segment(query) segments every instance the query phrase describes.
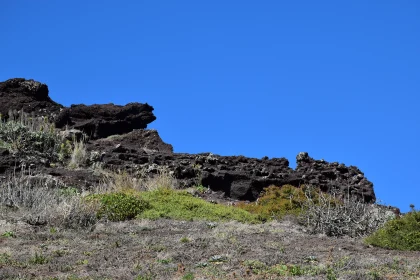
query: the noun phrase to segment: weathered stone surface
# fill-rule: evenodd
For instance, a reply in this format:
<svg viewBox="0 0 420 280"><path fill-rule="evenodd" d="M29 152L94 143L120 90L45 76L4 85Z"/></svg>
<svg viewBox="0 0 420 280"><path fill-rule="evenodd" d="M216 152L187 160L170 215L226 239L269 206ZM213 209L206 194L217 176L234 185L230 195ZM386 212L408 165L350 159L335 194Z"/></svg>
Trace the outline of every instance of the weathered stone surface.
<svg viewBox="0 0 420 280"><path fill-rule="evenodd" d="M195 154L174 153L171 145L163 142L156 130L144 130L148 124L156 119L152 112L154 108L147 104L132 103L122 106L112 104L96 105L73 105L67 109L48 98L48 89L46 85L31 80L13 79L0 84L0 113L7 114L10 108L31 113L52 116L57 128L69 128L68 132L63 132L63 136L70 138L81 138L81 131L88 136L87 148L89 153L88 165L99 164L106 169L124 169L134 173L140 171L152 175L158 173L160 167L168 168L177 179L181 188L201 184L215 191L220 191L227 197L240 200L255 200L263 189L271 185L281 186L287 184L298 186L305 184L311 184L319 187L324 191L339 189L361 198L366 202L375 202L375 196L372 184L357 167L311 159L307 153L299 153L296 158L298 167L294 170L289 167L289 161L284 158L249 158L242 156L220 156L209 153ZM0 174L11 173L17 165L18 170L30 167L59 178L75 187L88 188L99 180L98 176L87 170L69 170L59 167L52 167L41 158L17 159L5 149L0 149Z"/></svg>
<svg viewBox="0 0 420 280"><path fill-rule="evenodd" d="M254 201L263 189L271 185L281 186L287 184L298 186L305 184L309 184L319 187L324 191L340 190L358 197L367 202L375 202L375 196L372 183L365 178L363 173L357 168L353 166L347 167L341 164L315 160L309 157L307 153L300 153L297 157L297 170L290 169L288 160L284 158L263 159L249 158L241 156L221 156L208 153L194 155L153 151L155 152L146 152L141 146L137 148L124 141L125 136L120 136L117 141L107 139L108 148L102 145L101 149L106 151L103 161L108 168L124 167L126 169L144 169L156 174L158 166L164 166L170 169L183 187L189 187L199 183L215 191L223 191L227 197L242 200Z"/></svg>
<svg viewBox="0 0 420 280"><path fill-rule="evenodd" d="M315 160L308 156L308 153L298 153L297 160L297 167L295 172L301 177L304 177L303 181L320 187L323 191L340 190L345 193L351 192L350 194L355 195L367 202L375 201L375 195L373 189L373 183L367 180L362 172L356 166L346 166L337 162L329 163L323 160Z"/></svg>
<svg viewBox="0 0 420 280"><path fill-rule="evenodd" d="M51 100L51 99L48 95L49 93L47 85L41 83L33 80L26 80L22 78L13 78L15 79L10 79L4 82L0 82L0 112L4 118L8 118L9 114L9 111L18 111L22 110L26 113L31 113L35 116L47 116L51 119L58 113L63 106Z"/></svg>
<svg viewBox="0 0 420 280"><path fill-rule="evenodd" d="M153 107L147 104L135 103L130 103L124 106L116 105L111 103L100 105L96 104L88 106L82 104L78 105L71 105L71 107L63 109L54 121L57 128L61 128L65 127L77 129L82 131L92 139L105 138L112 135L117 135L127 133L132 131L135 129L143 129L147 127L147 125L156 119L153 113Z"/></svg>

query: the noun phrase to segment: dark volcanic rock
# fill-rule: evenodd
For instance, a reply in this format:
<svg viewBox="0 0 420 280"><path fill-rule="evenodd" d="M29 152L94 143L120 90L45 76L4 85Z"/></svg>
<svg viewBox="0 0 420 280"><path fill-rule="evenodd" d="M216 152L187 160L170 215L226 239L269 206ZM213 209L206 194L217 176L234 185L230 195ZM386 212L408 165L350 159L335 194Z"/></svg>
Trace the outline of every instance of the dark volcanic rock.
<svg viewBox="0 0 420 280"><path fill-rule="evenodd" d="M48 86L32 80L12 79L0 84L0 112L7 117L9 110L21 110L36 115L48 116L54 121L57 128L68 128L61 134L67 138L81 138L82 132L88 136L87 148L89 153L88 164L98 164L107 169L127 169L134 172L144 172L151 175L158 173L160 168L167 167L177 179L181 187L188 187L199 184L224 193L227 198L254 201L264 188L273 185L281 187L286 184L297 186L309 184L319 187L324 191L340 190L360 198L367 202L375 202L375 196L372 184L357 167L311 159L307 153L298 153L296 170L290 169L288 160L284 158L249 158L242 156L220 156L209 153L195 154L187 154L173 153L172 146L163 142L156 131L143 129L156 118L153 113L153 107L147 104L132 103L122 106L112 104L96 105L73 105L67 109L48 98ZM39 172L43 172L62 179L66 184L87 188L99 180L97 176L85 170L68 170L64 168L53 168L41 157L17 158L4 149L0 149L0 174L5 174L31 167L37 168Z"/></svg>
<svg viewBox="0 0 420 280"><path fill-rule="evenodd" d="M96 105L98 104L87 106L82 104L80 105L73 105L69 108L62 110L55 120L55 124L57 128L62 128L66 126L69 128L74 128L82 131L88 135L91 139L105 138L112 135L117 135L127 133L132 131L135 129L143 129L147 127L147 125L156 119L153 113L153 107L147 104L135 103L130 103L124 106L117 105L111 104Z"/></svg>
<svg viewBox="0 0 420 280"><path fill-rule="evenodd" d="M158 153L168 154L172 154L173 150L172 145L163 142L156 130L148 130L138 129L124 135L115 135L107 138L101 139L87 143L88 150L92 151L96 151L104 154L104 162L108 163L109 160L123 163L125 160L127 164L134 163L144 163L149 162L149 157Z"/></svg>
<svg viewBox="0 0 420 280"><path fill-rule="evenodd" d="M18 111L22 110L26 113L31 113L35 116L48 116L51 120L54 115L58 113L63 106L51 100L51 99L48 95L49 93L47 85L41 83L33 80L26 80L22 78L13 78L15 79L10 79L4 82L0 82L0 112L4 118L8 118L9 114L9 111Z"/></svg>
<svg viewBox="0 0 420 280"><path fill-rule="evenodd" d="M297 167L295 173L302 178L304 183L309 183L320 187L324 191L340 190L346 194L349 190L351 195L355 195L367 202L373 202L376 200L373 188L373 184L365 178L363 173L355 166L346 166L337 162L329 163L323 160L315 160L309 157L308 153L303 152L298 154L296 158L297 160Z"/></svg>
<svg viewBox="0 0 420 280"><path fill-rule="evenodd" d="M90 145L91 149L105 150L106 154L102 159L106 167L114 169L120 167L136 170L140 169L147 170L152 173L157 173L158 166L164 166L171 170L180 183L180 187L189 187L200 183L204 186L216 191L223 191L227 197L242 200L254 201L264 188L271 185L282 186L286 184L297 186L309 184L319 187L324 191L340 190L358 197L367 202L375 202L375 196L372 183L365 178L363 173L357 168L353 166L347 167L341 164L315 160L309 157L307 153L300 153L297 157L297 170L290 169L288 160L284 158L263 159L249 158L241 156L222 156L206 153L193 155L189 154L170 153L166 151L150 150L144 149L141 144L137 147L124 140L125 136L121 136L117 139L109 139L97 141L95 145ZM147 132L142 130L142 134Z"/></svg>
<svg viewBox="0 0 420 280"><path fill-rule="evenodd" d="M4 174L5 173L13 168L14 159L12 155L10 154L8 150L4 148L0 148L0 174Z"/></svg>

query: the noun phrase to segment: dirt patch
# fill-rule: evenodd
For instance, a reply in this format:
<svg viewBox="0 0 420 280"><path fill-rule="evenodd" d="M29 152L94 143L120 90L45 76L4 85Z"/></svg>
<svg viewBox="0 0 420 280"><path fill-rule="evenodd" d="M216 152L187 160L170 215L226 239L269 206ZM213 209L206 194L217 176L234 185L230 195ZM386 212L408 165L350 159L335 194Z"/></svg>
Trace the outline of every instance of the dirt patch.
<svg viewBox="0 0 420 280"><path fill-rule="evenodd" d="M309 235L291 219L263 224L247 225L236 222L212 223L203 221L145 220L135 220L123 222L101 223L88 230L63 230L55 228L33 226L1 217L0 228L3 235L0 239L0 279L245 279L383 279L387 276L391 279L420 279L420 252L409 252L385 250L364 245L361 239L343 238Z"/></svg>

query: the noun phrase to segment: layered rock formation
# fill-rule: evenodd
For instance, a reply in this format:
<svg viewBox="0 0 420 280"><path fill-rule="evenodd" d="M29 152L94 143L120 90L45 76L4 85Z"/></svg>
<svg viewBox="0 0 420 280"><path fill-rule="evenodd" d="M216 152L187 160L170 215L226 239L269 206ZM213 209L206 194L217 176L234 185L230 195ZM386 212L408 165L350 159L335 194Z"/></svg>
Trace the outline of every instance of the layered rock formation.
<svg viewBox="0 0 420 280"><path fill-rule="evenodd" d="M91 155L100 155L91 158L89 164L98 163L104 168L132 170L131 171L145 170L150 174L156 173L160 167L164 166L172 172L183 188L199 183L216 191L221 191L229 198L254 201L263 189L270 185L281 186L287 184L298 186L305 184L311 184L319 187L324 191L339 189L362 199L366 202L375 202L375 196L372 184L357 167L311 159L307 153L297 154L297 166L295 170L289 167L289 161L284 158L249 158L242 156L220 156L209 153L201 154L188 154L174 153L171 145L163 142L156 131L145 129L149 123L156 119L152 112L154 108L147 104L133 103L122 106L112 104L98 105L73 105L68 108L54 102L48 96L48 86L32 80L12 79L0 84L0 113L7 114L10 109L21 110L38 115L45 115L51 118L57 128L79 130L87 135L87 148ZM45 172L54 176L63 177L68 182L88 187L99 179L93 174L85 170L67 171L62 168L49 168L48 164L43 167ZM11 156L6 151L0 150L0 173L5 173L17 164L11 162Z"/></svg>

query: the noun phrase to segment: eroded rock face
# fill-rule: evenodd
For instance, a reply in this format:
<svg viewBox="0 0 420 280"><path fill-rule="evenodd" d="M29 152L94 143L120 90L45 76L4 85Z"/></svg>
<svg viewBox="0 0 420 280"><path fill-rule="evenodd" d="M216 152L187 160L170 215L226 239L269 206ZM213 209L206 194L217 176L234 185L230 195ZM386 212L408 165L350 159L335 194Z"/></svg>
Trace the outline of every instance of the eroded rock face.
<svg viewBox="0 0 420 280"><path fill-rule="evenodd" d="M12 79L0 84L0 113L6 115L10 109L21 110L38 115L47 115L52 118L57 128L68 129L62 136L81 139L80 133L86 134L88 140L86 144L89 154L88 165L99 164L104 168L129 170L133 172L144 171L151 175L156 174L161 167L168 168L177 179L181 187L188 187L199 184L224 193L227 198L254 201L264 188L273 185L281 186L287 184L298 186L305 184L312 184L326 191L337 189L358 197L367 202L375 202L375 196L372 184L357 167L311 159L307 153L299 153L296 158L298 167L294 170L289 167L289 161L285 158L249 158L242 156L220 156L209 153L195 154L174 153L171 145L162 141L157 131L145 129L149 123L156 119L152 112L154 108L148 104L132 103L122 106L112 104L96 105L76 105L66 108L48 98L48 86L35 81L22 79ZM51 167L49 163L33 157L29 160L16 158L4 149L0 149L0 175L10 173L18 166L22 170L30 165L36 167L41 172L59 177L72 186L86 188L99 181L99 177L86 170L68 170L64 168Z"/></svg>
<svg viewBox="0 0 420 280"><path fill-rule="evenodd" d="M82 104L78 105L71 105L71 107L63 109L54 121L57 128L62 128L66 126L72 129L77 129L82 131L92 139L105 138L112 135L118 135L130 132L136 129L142 129L146 128L148 124L155 120L156 118L152 112L154 110L153 107L147 104L135 103L130 103L124 106L116 105L111 103L100 105L97 104L88 106Z"/></svg>
<svg viewBox="0 0 420 280"><path fill-rule="evenodd" d="M323 191L339 190L343 193L349 193L355 195L367 202L373 202L376 200L373 188L373 183L367 180L362 172L356 166L345 166L344 164L336 162L329 163L323 160L315 160L309 156L307 152L303 152L298 154L296 158L297 162L297 166L295 172L300 177L302 177L305 183L321 187Z"/></svg>
<svg viewBox="0 0 420 280"><path fill-rule="evenodd" d="M9 111L18 111L22 110L26 113L30 113L36 116L47 116L51 119L58 113L63 106L51 100L49 93L48 86L39 82L32 80L28 80L21 78L13 78L15 79L10 79L4 82L0 82L0 112L3 117L7 119L9 115Z"/></svg>
<svg viewBox="0 0 420 280"><path fill-rule="evenodd" d="M287 184L297 186L309 184L319 187L324 191L340 190L355 196L367 202L375 202L375 196L372 183L365 178L363 173L356 167L352 166L348 167L342 164L334 163L329 163L325 161L312 159L307 153L300 153L297 157L297 166L296 171L289 167L289 161L284 158L267 158L259 159L240 156L220 156L209 153L197 154L189 154L173 153L169 150L151 150L145 149L140 145L136 147L125 140L125 136L119 137L96 142L96 148L106 152L102 160L105 166L114 169L120 167L127 169L137 170L141 169L153 173L157 173L159 167L164 166L170 170L178 180L183 188L199 184L210 188L215 191L223 191L227 197L242 200L254 201L264 188L273 185L281 186ZM143 131L138 135L147 135L147 131ZM99 142L103 144L98 146Z"/></svg>

